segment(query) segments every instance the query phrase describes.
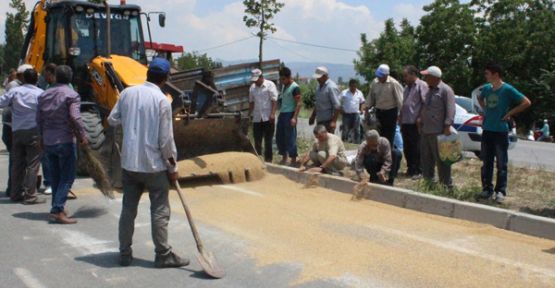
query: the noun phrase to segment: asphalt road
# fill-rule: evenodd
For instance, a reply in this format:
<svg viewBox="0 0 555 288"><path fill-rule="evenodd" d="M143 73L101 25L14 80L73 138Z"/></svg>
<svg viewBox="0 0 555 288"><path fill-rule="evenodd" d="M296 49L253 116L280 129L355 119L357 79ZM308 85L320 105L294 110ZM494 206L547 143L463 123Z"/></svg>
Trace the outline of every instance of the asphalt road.
<svg viewBox="0 0 555 288"><path fill-rule="evenodd" d="M547 143L519 140L514 149L509 150L509 163L519 167L527 167L544 170L555 171L555 143ZM299 119L298 132L299 137L307 138L312 137L312 131L315 126L308 126L308 119ZM467 157L474 157L470 152ZM339 129L337 129L335 134L339 135Z"/></svg>
<svg viewBox="0 0 555 288"><path fill-rule="evenodd" d="M261 181L234 185L204 186L184 189L206 246L212 250L228 274L221 280L207 279L194 259L189 267L177 269L153 269L153 245L151 241L148 197L142 198L136 223L134 248L135 260L131 267L119 267L117 263L117 228L121 203L121 194L114 200L106 200L92 186L91 179L78 179L73 187L79 199L68 202L67 209L80 223L69 226L50 224L46 221L49 205L26 206L12 203L5 198L0 198L0 258L0 287L29 288L58 287L348 287L552 287L555 282L555 241L525 236L484 225L429 215L368 201L351 201L350 195L317 188L307 189L280 176L270 175ZM179 254L194 258L195 248L183 211L175 193L171 192L172 217L170 227L170 242ZM7 155L0 152L0 190L6 185Z"/></svg>

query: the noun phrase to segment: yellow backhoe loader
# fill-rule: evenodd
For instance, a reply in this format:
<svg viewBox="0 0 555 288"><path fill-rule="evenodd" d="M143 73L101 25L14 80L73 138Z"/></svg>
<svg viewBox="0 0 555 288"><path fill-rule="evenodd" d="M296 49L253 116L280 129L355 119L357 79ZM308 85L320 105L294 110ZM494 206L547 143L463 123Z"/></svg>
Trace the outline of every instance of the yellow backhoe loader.
<svg viewBox="0 0 555 288"><path fill-rule="evenodd" d="M73 86L82 98L81 112L88 134L90 145L100 157L112 179L113 185L117 187L120 183L119 143L121 133L107 126L105 119L117 101L119 93L127 87L140 84L146 80L147 62L142 24L142 18L147 19L147 26L150 18L147 14L142 12L139 6L121 3L121 5L95 4L84 1L68 1L42 0L37 2L32 12L30 24L22 52L22 62L32 64L40 73L47 63L64 64L73 68L74 72ZM241 111L226 111L222 101L204 101L211 104L210 113L195 113L188 108L191 101L186 100L184 88L168 83L163 89L170 99L174 113L174 132L180 160L208 154L231 151L255 153L247 137L248 120ZM208 97L220 97L218 91L207 85ZM186 174L182 177L201 177L210 175ZM211 166L225 171L225 163ZM161 13L159 21L162 27L165 22L165 15ZM207 174L219 173L219 171L203 171Z"/></svg>

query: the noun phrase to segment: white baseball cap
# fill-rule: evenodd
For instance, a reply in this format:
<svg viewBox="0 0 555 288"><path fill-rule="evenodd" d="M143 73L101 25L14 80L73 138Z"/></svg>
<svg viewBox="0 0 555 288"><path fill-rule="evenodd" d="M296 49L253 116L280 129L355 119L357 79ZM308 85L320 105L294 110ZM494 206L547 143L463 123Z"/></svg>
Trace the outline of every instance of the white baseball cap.
<svg viewBox="0 0 555 288"><path fill-rule="evenodd" d="M375 73L375 76L380 78L383 77L390 75L390 67L386 64L381 64L377 69Z"/></svg>
<svg viewBox="0 0 555 288"><path fill-rule="evenodd" d="M259 80L259 79L263 74L261 70L259 69L255 69L251 71L251 81L254 82Z"/></svg>
<svg viewBox="0 0 555 288"><path fill-rule="evenodd" d="M28 64L23 64L18 67L17 72L19 74L23 74L26 70L33 69L35 68L32 65Z"/></svg>
<svg viewBox="0 0 555 288"><path fill-rule="evenodd" d="M313 78L318 79L325 75L328 75L328 69L326 67L322 66L318 67L317 67L314 74L313 73Z"/></svg>
<svg viewBox="0 0 555 288"><path fill-rule="evenodd" d="M425 70L421 71L421 74L424 75L428 75L433 76L439 78L443 77L442 76L442 72L440 68L436 66L430 66Z"/></svg>

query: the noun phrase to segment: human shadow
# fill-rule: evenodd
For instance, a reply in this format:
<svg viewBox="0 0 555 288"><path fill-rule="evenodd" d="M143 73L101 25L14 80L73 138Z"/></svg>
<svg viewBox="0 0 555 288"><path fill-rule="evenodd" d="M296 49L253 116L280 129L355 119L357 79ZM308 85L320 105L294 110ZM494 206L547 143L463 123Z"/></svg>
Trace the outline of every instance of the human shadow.
<svg viewBox="0 0 555 288"><path fill-rule="evenodd" d="M83 262L104 268L114 268L123 267L119 265L119 252L103 252L105 253L93 254L77 257L73 258L77 261ZM135 267L154 268L154 264L152 261L148 261L144 259L134 258L130 266Z"/></svg>
<svg viewBox="0 0 555 288"><path fill-rule="evenodd" d="M548 249L543 250L543 252L551 254L555 254L555 246L554 248Z"/></svg>
<svg viewBox="0 0 555 288"><path fill-rule="evenodd" d="M72 214L73 219L74 218L79 218L83 219L88 218L95 218L99 217L108 213L108 210L105 208L89 206L82 206Z"/></svg>
<svg viewBox="0 0 555 288"><path fill-rule="evenodd" d="M0 198L0 204L17 204L21 205L21 202L13 201L9 198L10 197L4 196L7 194L4 193L0 194L1 195L3 195L1 196L6 198Z"/></svg>
<svg viewBox="0 0 555 288"><path fill-rule="evenodd" d="M48 217L49 213L45 212L19 212L21 213L16 213L12 215L14 217L29 220L36 221L40 221L44 222L48 221Z"/></svg>

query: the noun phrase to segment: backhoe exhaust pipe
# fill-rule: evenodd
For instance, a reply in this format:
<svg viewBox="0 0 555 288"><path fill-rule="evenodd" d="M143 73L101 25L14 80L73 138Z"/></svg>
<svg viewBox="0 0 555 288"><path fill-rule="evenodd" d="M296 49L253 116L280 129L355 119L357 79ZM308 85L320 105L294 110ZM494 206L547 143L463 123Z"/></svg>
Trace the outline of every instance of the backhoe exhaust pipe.
<svg viewBox="0 0 555 288"><path fill-rule="evenodd" d="M107 0L103 0L105 1L103 2L106 7L106 53L105 57L109 58L111 54L111 10Z"/></svg>

